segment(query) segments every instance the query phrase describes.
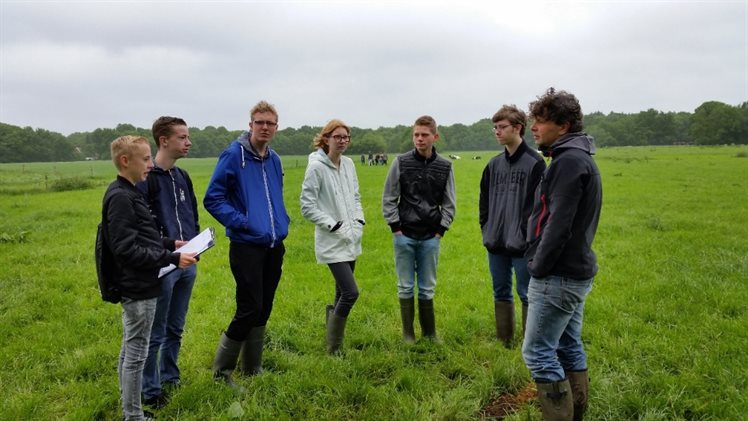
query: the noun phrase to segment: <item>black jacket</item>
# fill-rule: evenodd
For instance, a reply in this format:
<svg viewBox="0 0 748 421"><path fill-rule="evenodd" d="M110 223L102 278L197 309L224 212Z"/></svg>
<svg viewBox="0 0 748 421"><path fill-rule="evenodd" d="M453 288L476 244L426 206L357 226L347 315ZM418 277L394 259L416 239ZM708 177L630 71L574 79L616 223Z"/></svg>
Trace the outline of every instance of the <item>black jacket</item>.
<svg viewBox="0 0 748 421"><path fill-rule="evenodd" d="M382 206L384 217L393 232L400 231L409 238L420 240L432 239L437 233L443 236L452 222L456 211L454 177L451 162L436 153L436 149L432 147L432 154L428 159L419 154L415 149L399 156L394 160L387 177L383 193Z"/></svg>
<svg viewBox="0 0 748 421"><path fill-rule="evenodd" d="M526 254L528 258L528 270L533 277L540 278L553 275L580 280L594 278L598 269L595 255L591 247L599 221L602 201L602 186L600 173L591 155L595 152L592 138L583 133L568 133L558 140L544 153L552 157L552 161L546 170L536 192L533 211L528 227L528 240L530 246Z"/></svg>
<svg viewBox="0 0 748 421"><path fill-rule="evenodd" d="M523 141L511 157L506 151L492 158L488 163L483 172L480 185L479 217L484 247L493 254L504 254L516 257L523 256L527 248L527 223L533 208L534 192L546 167L543 158Z"/></svg>
<svg viewBox="0 0 748 421"><path fill-rule="evenodd" d="M118 268L118 283L122 296L137 300L158 297L161 291L158 275L159 269L171 263L178 265L180 254L171 252L174 248L174 239L162 239L141 192L125 178L119 176L109 186L104 197L104 206L108 202L106 213L107 237Z"/></svg>

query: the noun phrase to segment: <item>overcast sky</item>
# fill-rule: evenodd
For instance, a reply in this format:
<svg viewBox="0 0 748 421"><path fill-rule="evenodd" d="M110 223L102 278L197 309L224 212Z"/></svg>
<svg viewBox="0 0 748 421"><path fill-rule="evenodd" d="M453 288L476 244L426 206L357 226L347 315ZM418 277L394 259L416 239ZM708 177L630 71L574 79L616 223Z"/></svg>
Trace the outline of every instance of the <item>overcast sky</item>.
<svg viewBox="0 0 748 421"><path fill-rule="evenodd" d="M691 112L703 102L714 100L736 105L748 100L748 1L485 2L460 1L270 2L215 1L188 2L98 1L92 2L0 1L0 122L51 130L65 134L128 123L147 128L160 115L182 116L192 127L224 126L232 130L246 128L250 106L264 98L278 107L281 127L320 126L333 117L359 127L410 125L421 114L431 114L439 124L471 123L492 115L503 103L514 103L526 109L528 103L550 86L576 93L584 112L636 112L649 109Z"/></svg>

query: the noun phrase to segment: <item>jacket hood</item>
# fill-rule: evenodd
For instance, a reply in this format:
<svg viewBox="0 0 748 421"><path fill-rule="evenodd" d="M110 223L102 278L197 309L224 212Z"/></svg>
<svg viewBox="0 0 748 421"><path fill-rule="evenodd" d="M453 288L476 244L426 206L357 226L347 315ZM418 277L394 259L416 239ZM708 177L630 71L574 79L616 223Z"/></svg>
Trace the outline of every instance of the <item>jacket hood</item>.
<svg viewBox="0 0 748 421"><path fill-rule="evenodd" d="M590 155L595 155L596 149L594 142L594 138L582 132L577 132L575 133L568 133L555 142L549 147L541 147L540 150L544 156L553 156L565 149L579 149L584 151Z"/></svg>
<svg viewBox="0 0 748 421"><path fill-rule="evenodd" d="M309 154L308 159L308 163L317 162L321 163L331 168L336 169L337 168L327 155L322 148L318 148L317 150Z"/></svg>
<svg viewBox="0 0 748 421"><path fill-rule="evenodd" d="M270 147L267 148L267 152L265 156L260 156L256 150L251 144L249 140L250 138L251 132L245 130L236 140L241 146L241 157L242 167L245 167L245 159L252 159L260 161L267 159L272 155L273 151Z"/></svg>

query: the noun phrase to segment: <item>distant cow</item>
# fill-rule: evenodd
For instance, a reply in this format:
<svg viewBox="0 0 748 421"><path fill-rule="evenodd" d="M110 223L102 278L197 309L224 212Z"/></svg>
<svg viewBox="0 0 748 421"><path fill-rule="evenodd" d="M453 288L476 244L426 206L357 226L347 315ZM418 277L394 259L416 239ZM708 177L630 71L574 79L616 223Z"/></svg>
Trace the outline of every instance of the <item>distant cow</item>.
<svg viewBox="0 0 748 421"><path fill-rule="evenodd" d="M461 159L461 157L457 155L451 154L447 155L453 160L457 160Z"/></svg>
<svg viewBox="0 0 748 421"><path fill-rule="evenodd" d="M475 160L480 160L481 158L481 156L473 156L472 159Z"/></svg>

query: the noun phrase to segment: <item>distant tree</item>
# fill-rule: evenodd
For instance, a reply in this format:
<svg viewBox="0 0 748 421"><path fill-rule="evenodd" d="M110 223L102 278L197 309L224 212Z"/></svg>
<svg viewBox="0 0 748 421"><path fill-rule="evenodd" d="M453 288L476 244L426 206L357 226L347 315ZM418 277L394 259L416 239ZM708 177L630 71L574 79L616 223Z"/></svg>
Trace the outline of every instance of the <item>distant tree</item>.
<svg viewBox="0 0 748 421"><path fill-rule="evenodd" d="M738 126L741 122L739 109L717 101L711 101L704 103L696 109L691 119L690 134L696 144L705 145L712 145L730 143L734 143L739 140L741 130Z"/></svg>
<svg viewBox="0 0 748 421"><path fill-rule="evenodd" d="M637 145L662 145L682 143L693 143L701 145L730 144L748 144L748 101L734 107L714 100L702 104L693 112L663 112L652 109L633 114L592 112L584 116L585 131L594 137L598 147ZM90 132L77 132L67 136L45 130L0 123L0 162L40 162L78 160L90 157L97 159L110 159L110 142L121 135L139 135L148 138L155 152L155 143L151 138L150 128L140 128L128 123L120 123L114 128L98 128ZM403 125L392 127L381 127L374 129L351 127L353 142L348 150L351 154L388 152L401 153L412 149L412 127ZM484 118L470 125L456 124L439 127L441 139L437 144L438 150L496 150L497 146L490 119ZM195 127L189 128L193 144L190 157L217 157L243 130L229 130L224 127L207 126L202 129ZM272 146L279 154L306 155L312 150L312 140L321 128L305 125L298 128L284 128L276 133ZM525 139L529 144L535 146L530 127L526 127Z"/></svg>
<svg viewBox="0 0 748 421"><path fill-rule="evenodd" d="M382 135L372 131L367 131L359 138L354 138L348 150L348 153L354 155L367 154L370 152L374 154L386 152L387 144L383 136Z"/></svg>

